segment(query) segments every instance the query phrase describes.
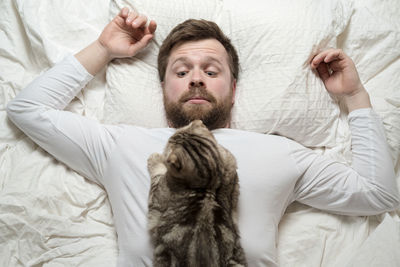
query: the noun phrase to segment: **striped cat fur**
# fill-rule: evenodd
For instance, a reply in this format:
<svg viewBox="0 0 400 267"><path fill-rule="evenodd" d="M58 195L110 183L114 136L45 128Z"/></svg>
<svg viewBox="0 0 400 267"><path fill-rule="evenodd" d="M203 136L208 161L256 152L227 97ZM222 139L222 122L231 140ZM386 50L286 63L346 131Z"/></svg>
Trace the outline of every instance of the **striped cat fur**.
<svg viewBox="0 0 400 267"><path fill-rule="evenodd" d="M151 155L148 160L148 168L151 178L151 187L149 195L148 225L152 243L154 247L153 262L153 267L206 267L247 266L243 250L241 246L237 224L237 209L239 190L236 160L230 152L217 143L213 135L199 119L177 130L175 134L171 136L162 155L156 153Z"/></svg>

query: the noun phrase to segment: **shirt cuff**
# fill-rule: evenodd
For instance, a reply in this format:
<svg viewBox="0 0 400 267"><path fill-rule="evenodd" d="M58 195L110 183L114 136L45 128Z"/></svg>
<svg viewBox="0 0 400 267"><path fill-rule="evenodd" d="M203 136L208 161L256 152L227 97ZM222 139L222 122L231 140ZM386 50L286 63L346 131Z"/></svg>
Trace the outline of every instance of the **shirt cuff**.
<svg viewBox="0 0 400 267"><path fill-rule="evenodd" d="M75 69L77 73L81 76L81 84L84 85L94 78L94 76L89 73L85 68L74 55L70 54L69 55L65 57L63 61L64 61L71 64Z"/></svg>
<svg viewBox="0 0 400 267"><path fill-rule="evenodd" d="M350 112L348 116L348 119L350 119L354 117L363 117L368 116L376 112L371 108L359 108L361 109L356 109Z"/></svg>

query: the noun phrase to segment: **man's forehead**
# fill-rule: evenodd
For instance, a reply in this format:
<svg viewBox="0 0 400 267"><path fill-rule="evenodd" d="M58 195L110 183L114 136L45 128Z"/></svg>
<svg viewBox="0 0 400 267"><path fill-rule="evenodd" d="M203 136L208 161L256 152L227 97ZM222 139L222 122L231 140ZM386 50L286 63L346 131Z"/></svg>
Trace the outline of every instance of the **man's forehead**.
<svg viewBox="0 0 400 267"><path fill-rule="evenodd" d="M216 57L217 56L213 56L207 55L209 56L196 55L192 55L192 57L184 56L186 55L180 55L182 56L175 57L171 59L171 65L173 65L177 63L188 64L192 64L193 61L200 61L204 63L210 63L223 64L222 59L220 56Z"/></svg>
<svg viewBox="0 0 400 267"><path fill-rule="evenodd" d="M173 63L177 61L184 61L182 62L188 61L193 58L200 57L204 60L213 61L217 61L221 63L226 62L227 58L227 53L225 49L220 42L214 39L204 39L206 40L194 41L190 41L179 44L171 50L170 58L170 63Z"/></svg>

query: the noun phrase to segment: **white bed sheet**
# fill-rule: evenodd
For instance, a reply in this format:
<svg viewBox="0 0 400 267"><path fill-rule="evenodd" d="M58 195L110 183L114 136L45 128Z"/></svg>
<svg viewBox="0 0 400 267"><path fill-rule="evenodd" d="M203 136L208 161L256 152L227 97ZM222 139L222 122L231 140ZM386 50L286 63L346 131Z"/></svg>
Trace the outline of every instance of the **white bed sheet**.
<svg viewBox="0 0 400 267"><path fill-rule="evenodd" d="M73 101L66 109L103 122L111 123L131 122L133 111L120 100L125 96L141 99L135 108L146 108L149 99L146 95L128 94L123 82L133 71L151 73L140 81L142 87L154 86L151 101L161 101L155 70L155 54L165 34L181 19L189 16L203 17L217 21L236 45L242 60L242 69L239 93L234 113L234 126L261 132L275 132L289 136L335 159L349 162L350 141L344 113L321 88L321 84L304 66L308 56L327 46L336 46L344 49L355 61L364 84L371 96L373 106L382 117L395 165L398 185L400 181L400 19L400 2L393 0L382 2L377 0L357 1L319 1L324 4L331 2L328 6L309 0L298 1L292 14L275 13L270 10L284 10L286 1L275 7L274 1L264 1L257 16L264 12L281 24L276 28L273 20L266 21L273 33L266 31L257 44L263 46L268 44L277 46L257 54L240 34L257 21L240 14L246 14L240 1L149 1L134 1L134 7L159 21L158 35L148 51L132 60L116 61L97 76ZM69 53L75 53L95 39L111 17L125 1L54 1L2 0L0 4L0 247L0 266L115 266L118 252L110 205L103 189L87 180L54 159L31 141L6 118L5 105L29 82ZM278 245L280 266L400 266L400 211L369 217L348 217L329 214L294 202L287 210L280 223ZM305 29L312 23L326 23L326 17L332 20L325 32L317 27L309 32L310 41L301 40L292 63L284 56L293 52L293 48L282 43L281 30L291 18ZM271 73L271 84L263 84L261 78L248 87L253 62L257 58L262 58L266 71L278 61L287 60L283 71L290 75L274 77L280 73ZM162 110L152 110L152 126L163 125ZM300 21L299 14L308 7L316 20ZM283 111L270 108L281 103L286 98L297 100L287 103ZM246 5L255 5L246 12L254 10L260 2L245 1ZM325 113L318 113L315 104L323 103ZM307 97L299 97L297 89L305 92ZM262 93L263 85L270 89L268 94ZM296 124L298 114L303 114L303 120ZM306 80L313 89L302 87ZM278 89L275 81L282 81ZM314 113L303 113L311 108ZM158 5L158 9L145 10ZM313 124L311 118L320 120ZM260 102L254 102L255 95Z"/></svg>

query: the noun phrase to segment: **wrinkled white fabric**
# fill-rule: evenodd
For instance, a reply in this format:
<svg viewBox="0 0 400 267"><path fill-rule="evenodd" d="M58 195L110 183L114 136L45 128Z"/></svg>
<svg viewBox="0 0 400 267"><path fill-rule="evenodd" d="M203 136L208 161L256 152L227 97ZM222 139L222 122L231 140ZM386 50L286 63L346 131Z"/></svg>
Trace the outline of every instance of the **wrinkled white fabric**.
<svg viewBox="0 0 400 267"><path fill-rule="evenodd" d="M331 160L284 137L254 133L230 129L220 129L212 131L218 142L231 151L237 159L240 188L239 213L239 227L242 243L250 266L276 266L276 245L278 224L287 206L295 200L317 208L344 215L372 215L395 209L399 203L399 198L395 183L393 167L380 120L372 109L359 109L349 114L349 122L352 133L352 142L353 164L349 166ZM30 84L6 107L10 119L34 141L58 159L89 179L103 185L107 191L113 210L115 223L118 235L119 253L118 266L151 266L151 251L146 228L147 200L150 183L146 165L148 156L152 153L162 151L168 139L175 131L170 128L160 128L150 129L128 125L105 125L70 112L62 110L92 77L73 56L69 56Z"/></svg>

